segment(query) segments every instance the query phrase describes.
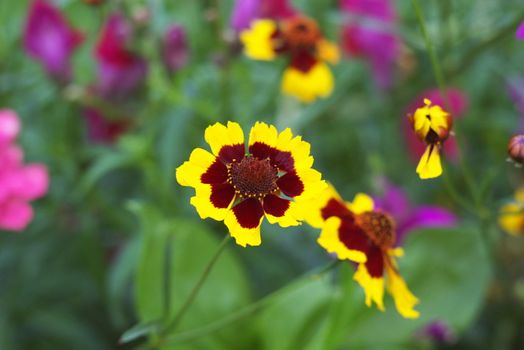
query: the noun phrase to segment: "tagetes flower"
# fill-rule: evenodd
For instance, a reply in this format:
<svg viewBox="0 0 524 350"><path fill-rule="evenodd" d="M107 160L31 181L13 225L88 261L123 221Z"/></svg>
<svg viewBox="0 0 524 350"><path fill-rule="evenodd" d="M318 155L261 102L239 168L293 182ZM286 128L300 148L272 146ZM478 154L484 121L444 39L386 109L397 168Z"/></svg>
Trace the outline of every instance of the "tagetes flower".
<svg viewBox="0 0 524 350"><path fill-rule="evenodd" d="M294 138L289 128L280 133L272 126L258 122L251 128L247 150L244 141L244 134L238 123L228 122L227 126L217 123L207 128L205 132L205 140L210 145L212 153L200 148L194 150L187 161L176 170L178 184L195 188L195 196L191 198L191 203L196 209L202 219L209 217L219 221L223 221L238 244L245 247L247 245L256 246L261 244L260 227L264 215L270 223L277 223L283 227L298 225L303 218L302 204L322 191L326 185L319 172L311 168L314 160L310 153L310 145L298 136Z"/></svg>
<svg viewBox="0 0 524 350"><path fill-rule="evenodd" d="M520 187L516 192L514 196L514 200L508 203L501 207L499 214L499 226L506 232L512 235L519 236L524 235L524 187Z"/></svg>
<svg viewBox="0 0 524 350"><path fill-rule="evenodd" d="M420 314L413 308L419 301L410 291L399 273L394 257L402 256L404 251L400 248L393 248L396 234L395 223L389 214L381 210L376 209L372 198L365 194L360 193L355 196L353 202L344 202L332 186L329 186L321 195L316 198L307 220L311 225L322 230L317 242L330 253L335 253L340 260L348 260L358 263L358 268L353 278L363 287L366 297L366 305L370 307L373 301L380 311L384 311L383 298L385 286L393 297L398 312L405 318L417 318Z"/></svg>
<svg viewBox="0 0 524 350"><path fill-rule="evenodd" d="M426 149L419 162L416 171L421 179L426 179L438 177L442 174L442 168L440 156L440 151L444 142L449 136L452 126L453 121L451 115L445 111L438 105L431 105L430 99L424 99L424 106L416 110L414 114L408 117L414 130L419 139L427 145Z"/></svg>
<svg viewBox="0 0 524 350"><path fill-rule="evenodd" d="M267 19L253 21L251 27L240 34L240 38L244 46L245 54L252 59L261 60L272 60L279 56L285 55L289 57L289 64L284 73L281 86L283 93L293 96L303 102L309 103L320 97L327 97L332 93L334 85L333 75L326 62L335 63L339 61L339 51L337 46L324 38L315 20L305 16L295 16L278 22Z"/></svg>

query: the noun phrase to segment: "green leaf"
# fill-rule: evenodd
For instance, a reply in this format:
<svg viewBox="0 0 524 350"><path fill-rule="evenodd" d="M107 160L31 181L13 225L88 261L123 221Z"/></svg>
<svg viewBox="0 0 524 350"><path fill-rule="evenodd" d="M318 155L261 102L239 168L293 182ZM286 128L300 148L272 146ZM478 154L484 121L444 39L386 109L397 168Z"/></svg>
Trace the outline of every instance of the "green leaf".
<svg viewBox="0 0 524 350"><path fill-rule="evenodd" d="M119 343L124 344L135 340L139 338L144 336L148 336L149 334L158 332L160 328L160 323L157 321L149 321L151 322L141 323L136 325L126 331L120 338Z"/></svg>
<svg viewBox="0 0 524 350"><path fill-rule="evenodd" d="M345 274L346 292L335 303L330 314L332 320L330 331L324 335L324 345L321 349L356 348L386 348L405 344L412 340L414 333L432 321L443 320L455 330L463 329L472 321L482 304L490 276L490 266L482 245L480 233L471 226L451 229L432 229L422 230L412 233L405 245L405 257L399 260L400 270L412 292L421 300L417 308L422 316L416 320L403 319L397 312L390 297L386 295L386 310L383 314L374 307L368 309L364 304L363 290L352 280L352 274Z"/></svg>
<svg viewBox="0 0 524 350"><path fill-rule="evenodd" d="M138 264L135 289L136 301L136 309L142 323L158 319L171 320L181 307L218 246L218 241L201 223L179 218L173 219L166 219L153 209L145 206L140 206L134 203L135 211L139 214L143 229L142 248ZM222 318L248 304L250 300L246 278L240 265L231 251L234 247L232 243L222 254L213 268L198 295L174 334L203 326L211 322ZM177 349L219 348L227 348L245 343L251 337L246 325L236 324L227 327L208 336L200 338L186 344L176 346ZM169 281L165 282L165 276Z"/></svg>

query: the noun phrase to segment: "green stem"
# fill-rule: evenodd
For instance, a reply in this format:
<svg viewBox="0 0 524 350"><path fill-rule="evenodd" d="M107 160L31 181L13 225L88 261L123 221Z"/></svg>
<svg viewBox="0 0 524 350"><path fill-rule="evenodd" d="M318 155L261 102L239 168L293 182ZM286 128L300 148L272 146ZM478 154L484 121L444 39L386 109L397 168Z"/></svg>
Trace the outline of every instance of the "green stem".
<svg viewBox="0 0 524 350"><path fill-rule="evenodd" d="M199 337L205 336L222 328L227 325L240 320L250 315L256 311L264 307L280 297L283 293L288 291L289 284L286 285L238 311L231 314L223 318L198 328L174 335L174 336L166 338L163 345L170 345L183 343ZM338 265L339 261L337 260L332 262L320 269L306 274L306 275L298 278L294 287L296 288L309 281L320 277Z"/></svg>
<svg viewBox="0 0 524 350"><path fill-rule="evenodd" d="M224 250L227 244L232 237L228 234L222 241L214 254L206 266L202 274L194 286L185 302L184 303L181 308L170 323L164 328L163 334L167 334L175 331L177 327L192 304L197 296L201 288L211 271L221 254Z"/></svg>

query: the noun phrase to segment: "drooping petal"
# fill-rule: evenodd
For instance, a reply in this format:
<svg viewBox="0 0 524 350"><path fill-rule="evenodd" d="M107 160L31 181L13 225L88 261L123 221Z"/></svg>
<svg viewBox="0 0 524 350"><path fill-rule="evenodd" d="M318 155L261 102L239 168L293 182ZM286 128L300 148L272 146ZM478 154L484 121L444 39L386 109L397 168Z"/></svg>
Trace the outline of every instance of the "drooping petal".
<svg viewBox="0 0 524 350"><path fill-rule="evenodd" d="M229 211L226 216L224 222L228 228L232 237L235 238L237 244L246 247L246 245L257 246L261 244L260 227L264 213L262 206L258 200L251 198L244 201L238 204Z"/></svg>
<svg viewBox="0 0 524 350"><path fill-rule="evenodd" d="M220 123L216 123L213 125L206 128L205 133L205 139L211 148L213 154L223 159L224 161L229 162L233 161L233 159L240 160L244 157L245 152L244 139L244 134L239 124L234 122L228 122L226 127Z"/></svg>
<svg viewBox="0 0 524 350"><path fill-rule="evenodd" d="M382 277L376 278L371 276L366 267L365 264L359 264L356 272L353 277L356 282L364 289L365 295L365 302L368 307L374 302L379 310L384 311L383 297L384 295L384 278Z"/></svg>
<svg viewBox="0 0 524 350"><path fill-rule="evenodd" d="M240 39L244 46L244 53L250 58L257 60L272 60L275 58L276 54L275 50L273 46L272 38L277 29L275 21L265 19L267 20L257 20L251 23L251 28L240 33Z"/></svg>
<svg viewBox="0 0 524 350"><path fill-rule="evenodd" d="M437 177L441 175L443 170L441 164L439 150L438 146L434 145L428 145L425 152L421 158L417 167L416 170L417 173L421 179L429 179Z"/></svg>
<svg viewBox="0 0 524 350"><path fill-rule="evenodd" d="M332 93L334 86L334 79L330 69L324 62L318 62L309 71L304 72L292 66L288 67L283 74L281 89L283 93L292 96L305 103L310 103L319 98L323 98L327 97Z"/></svg>
<svg viewBox="0 0 524 350"><path fill-rule="evenodd" d="M392 296L394 300L396 308L398 311L404 318L415 319L419 317L419 312L413 309L417 305L419 301L412 293L408 288L405 282L401 276L397 272L397 271L388 264L386 264L386 271L388 276L387 283L387 287L389 292Z"/></svg>
<svg viewBox="0 0 524 350"><path fill-rule="evenodd" d="M367 258L365 253L362 248L367 248L366 244L367 240L365 236L362 236L363 233L353 224L345 222L341 218L333 216L327 219L324 224L320 235L317 241L320 245L330 253L335 253L340 260L345 260L345 259L361 263L365 262Z"/></svg>
<svg viewBox="0 0 524 350"><path fill-rule="evenodd" d="M217 158L213 155L207 151L201 148L196 148L191 154L189 160L185 162L177 168L176 173L176 178L178 183L183 186L187 186L196 187L202 184L201 178L209 169L215 162Z"/></svg>

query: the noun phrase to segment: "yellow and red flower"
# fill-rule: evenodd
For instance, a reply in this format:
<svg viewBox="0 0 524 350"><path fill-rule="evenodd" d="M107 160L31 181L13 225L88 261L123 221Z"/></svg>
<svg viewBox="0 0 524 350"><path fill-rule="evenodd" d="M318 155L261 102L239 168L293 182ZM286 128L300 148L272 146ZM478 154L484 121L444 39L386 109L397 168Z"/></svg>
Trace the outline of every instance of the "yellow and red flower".
<svg viewBox="0 0 524 350"><path fill-rule="evenodd" d="M358 193L352 202L344 202L333 187L329 186L315 201L310 203L311 205L307 222L313 226L322 230L317 242L330 253L335 253L340 260L348 260L358 263L358 267L354 277L364 290L366 298L366 305L370 307L373 301L380 310L384 311L383 297L386 286L393 298L398 311L404 318L416 318L420 315L414 308L419 301L411 292L400 275L394 258L402 256L404 251L400 248L394 248L395 238L395 223L393 219L388 213L374 208L373 199L364 193Z"/></svg>
<svg viewBox="0 0 524 350"><path fill-rule="evenodd" d="M440 151L444 142L449 136L453 122L452 116L437 105L431 105L430 99L424 99L424 106L416 110L414 114L408 117L414 130L419 139L427 145L426 149L419 162L416 171L421 179L426 179L438 177L442 174L442 168L440 156Z"/></svg>
<svg viewBox="0 0 524 350"><path fill-rule="evenodd" d="M514 200L502 206L500 209L498 221L499 221L499 226L506 232L512 235L517 236L524 236L524 187L520 187L516 192L514 196Z"/></svg>
<svg viewBox="0 0 524 350"><path fill-rule="evenodd" d="M247 150L244 141L244 135L240 125L234 122L228 122L227 126L217 123L207 128L205 132L205 139L211 149L212 153L200 148L194 150L187 161L177 169L176 175L179 185L195 187L195 196L191 198L191 203L196 209L202 219L209 217L219 221L223 221L238 244L245 247L247 245L256 246L261 244L260 228L264 215L270 223L277 223L283 227L298 225L303 218L302 203L321 192L326 186L319 172L311 168L314 160L310 153L310 145L298 136L294 138L289 128L278 134L276 127L258 122L251 128Z"/></svg>
<svg viewBox="0 0 524 350"><path fill-rule="evenodd" d="M339 59L339 51L337 46L324 38L315 20L305 16L299 15L278 21L263 19L252 22L251 27L240 34L240 38L244 46L244 52L250 58L258 60L272 60L281 55L289 55L290 62L283 75L281 88L284 93L295 97L303 102L309 103L320 97L327 97L332 93L334 85L334 77L326 63L336 63Z"/></svg>

